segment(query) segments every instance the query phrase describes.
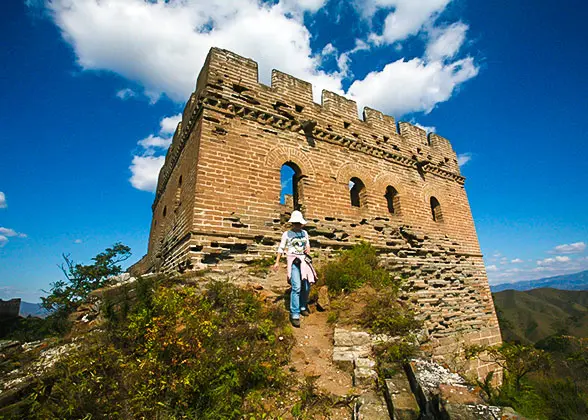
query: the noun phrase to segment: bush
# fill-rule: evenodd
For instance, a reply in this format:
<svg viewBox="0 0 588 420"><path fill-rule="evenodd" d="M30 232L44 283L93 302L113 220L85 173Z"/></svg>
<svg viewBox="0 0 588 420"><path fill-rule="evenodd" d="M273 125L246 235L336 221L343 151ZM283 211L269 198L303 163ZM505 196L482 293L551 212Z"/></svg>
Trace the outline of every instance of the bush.
<svg viewBox="0 0 588 420"><path fill-rule="evenodd" d="M286 314L276 306L265 306L253 293L224 282L213 282L204 291L194 286L176 286L171 287L140 281L137 287L138 302L129 308L127 316L122 319L112 316L107 328L57 364L52 376L39 384L31 397L30 418L177 418L222 419L241 418L245 413L266 412L263 402L283 389L290 379L281 366L287 363L293 340L288 332Z"/></svg>
<svg viewBox="0 0 588 420"><path fill-rule="evenodd" d="M361 324L365 327L369 328L373 333L384 334L391 336L403 336L422 327L422 322L416 319L414 313L398 301L398 291L388 289L382 291L367 303L364 309Z"/></svg>
<svg viewBox="0 0 588 420"><path fill-rule="evenodd" d="M375 288L390 287L393 285L392 277L388 271L381 267L376 250L371 244L365 242L357 245L350 249L343 251L333 260L327 263L321 267L320 271L331 293L336 294L343 292L347 293L357 289L367 284Z"/></svg>

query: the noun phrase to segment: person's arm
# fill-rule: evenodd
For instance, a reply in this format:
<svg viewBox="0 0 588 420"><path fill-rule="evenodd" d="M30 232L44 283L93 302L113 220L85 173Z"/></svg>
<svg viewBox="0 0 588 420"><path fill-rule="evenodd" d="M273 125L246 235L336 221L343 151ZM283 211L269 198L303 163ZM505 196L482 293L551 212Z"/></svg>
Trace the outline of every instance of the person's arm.
<svg viewBox="0 0 588 420"><path fill-rule="evenodd" d="M279 263L281 255L285 252L285 250L287 239L287 232L284 232L282 236L280 244L279 243L278 251L276 256L276 260L272 268L276 272L279 268Z"/></svg>
<svg viewBox="0 0 588 420"><path fill-rule="evenodd" d="M308 232L304 230L304 234L306 238L306 243L305 252L306 254L310 254L310 241L309 237Z"/></svg>

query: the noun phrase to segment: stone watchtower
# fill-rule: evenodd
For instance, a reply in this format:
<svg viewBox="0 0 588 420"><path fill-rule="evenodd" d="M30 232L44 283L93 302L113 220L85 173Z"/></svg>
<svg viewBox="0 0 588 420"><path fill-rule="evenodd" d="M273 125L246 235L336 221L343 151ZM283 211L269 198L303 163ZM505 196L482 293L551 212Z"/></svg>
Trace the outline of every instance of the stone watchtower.
<svg viewBox="0 0 588 420"><path fill-rule="evenodd" d="M314 102L311 84L275 70L269 87L258 82L258 63L228 51L212 48L198 78L196 89L188 101L159 175L147 254L132 269L139 273L151 271L172 272L209 267L237 266L260 256L273 255L285 222L293 207L303 209L313 248L324 254L365 239L376 246L389 267L408 276L409 296L424 317L431 351L437 359L450 361L465 344L493 344L502 342L467 196L455 153L447 139L404 122L396 123L394 118L368 108L363 109L363 120L359 119L356 103L329 91L323 91L321 105ZM281 173L285 164L288 168L293 196L281 203ZM477 363L468 367L482 377L495 366Z"/></svg>

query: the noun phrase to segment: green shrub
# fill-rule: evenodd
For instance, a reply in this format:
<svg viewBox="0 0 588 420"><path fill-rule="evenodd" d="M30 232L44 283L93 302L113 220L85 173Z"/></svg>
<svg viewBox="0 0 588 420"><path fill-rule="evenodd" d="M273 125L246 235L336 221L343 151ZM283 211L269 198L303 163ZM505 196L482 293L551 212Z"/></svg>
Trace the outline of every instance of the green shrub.
<svg viewBox="0 0 588 420"><path fill-rule="evenodd" d="M31 418L149 418L172 419L179 418L222 419L241 418L245 413L264 412L259 395L267 398L285 389L290 380L282 367L288 360L293 340L288 332L286 314L278 307L264 305L253 293L224 282L213 282L204 291L194 286L165 286L142 280L137 287L137 303L130 307L124 320L111 317L109 327L59 362L50 377L40 382L30 400L30 410L26 415Z"/></svg>
<svg viewBox="0 0 588 420"><path fill-rule="evenodd" d="M398 301L398 291L393 289L383 290L368 302L365 307L361 319L361 324L365 327L370 329L373 333L384 334L391 336L403 336L422 327L422 322L415 318L414 313Z"/></svg>
<svg viewBox="0 0 588 420"><path fill-rule="evenodd" d="M343 292L350 292L359 288L366 284L376 288L389 287L393 285L392 277L388 271L381 267L376 250L371 244L365 242L360 244L355 245L351 249L343 251L333 260L325 264L321 267L320 272L332 294L337 294Z"/></svg>

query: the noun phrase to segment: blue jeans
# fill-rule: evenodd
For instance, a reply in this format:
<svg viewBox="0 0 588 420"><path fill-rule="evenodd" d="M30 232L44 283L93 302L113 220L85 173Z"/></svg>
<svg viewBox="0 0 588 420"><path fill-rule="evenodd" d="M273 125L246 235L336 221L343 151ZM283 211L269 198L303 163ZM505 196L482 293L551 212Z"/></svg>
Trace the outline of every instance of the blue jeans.
<svg viewBox="0 0 588 420"><path fill-rule="evenodd" d="M306 309L310 288L309 281L301 279L300 261L292 263L291 274L291 286L290 309L290 314L293 319L300 319L300 311Z"/></svg>

